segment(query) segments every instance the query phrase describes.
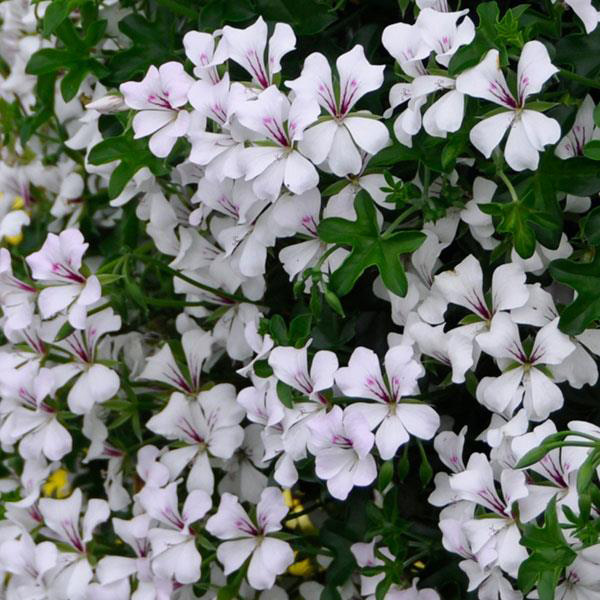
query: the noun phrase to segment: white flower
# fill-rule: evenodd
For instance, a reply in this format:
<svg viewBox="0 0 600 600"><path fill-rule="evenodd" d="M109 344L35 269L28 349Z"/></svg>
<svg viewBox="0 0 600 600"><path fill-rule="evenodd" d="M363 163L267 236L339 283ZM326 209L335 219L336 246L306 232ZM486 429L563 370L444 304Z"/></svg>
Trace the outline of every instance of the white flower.
<svg viewBox="0 0 600 600"><path fill-rule="evenodd" d="M320 413L307 423L312 435L308 442L308 449L316 458L316 475L327 482L327 487L332 496L341 500L345 500L353 487L370 485L378 475L374 458L370 453L375 440L364 414L357 410L352 412L344 411L337 405L328 413Z"/></svg>
<svg viewBox="0 0 600 600"><path fill-rule="evenodd" d="M78 329L84 329L86 321L87 307L98 301L101 295L101 287L98 278L93 275L87 278L80 273L83 255L87 249L89 244L85 243L82 235L77 229L66 229L58 235L49 233L41 249L37 252L30 254L26 259L27 263L31 269L33 278L41 281L48 286L41 291L38 298L38 305L43 318L50 318L69 306L69 321L72 326Z"/></svg>
<svg viewBox="0 0 600 600"><path fill-rule="evenodd" d="M295 48L296 38L290 25L283 23L277 23L268 44L268 50L265 55L268 34L267 25L261 16L250 26L242 30L225 25L222 31L222 38L212 60L212 64L219 64L230 58L241 66L252 76L253 83L264 90L273 84L273 76L281 71L281 60L284 56Z"/></svg>
<svg viewBox="0 0 600 600"><path fill-rule="evenodd" d="M327 400L322 392L333 386L334 376L338 368L338 358L333 352L323 350L319 351L314 355L309 373L307 358L307 351L308 343L303 348L299 349L289 346L285 347L281 346L276 348L271 351L268 361L273 370L275 377L308 397L310 401L317 404L316 409L327 405Z"/></svg>
<svg viewBox="0 0 600 600"><path fill-rule="evenodd" d="M152 153L159 157L166 157L173 147L178 137L183 136L187 132L190 121L190 113L180 108L188 102L187 94L194 80L186 74L181 63L173 61L162 65L157 69L154 65L150 66L143 80L139 82L128 82L121 84L119 89L123 95L125 103L130 107L139 111L133 119L133 127L136 139L151 135L149 146Z"/></svg>
<svg viewBox="0 0 600 600"><path fill-rule="evenodd" d="M218 384L209 390L199 393L197 397L191 401L179 392L173 393L166 407L147 422L148 429L169 439L183 441L186 445L169 451L161 458L161 462L169 468L171 479L175 480L187 465L191 463L192 467L186 482L188 492L198 488L212 494L214 483L214 478L208 455L229 459L243 441L244 433L239 424L243 417L243 409L236 403L234 386L227 384Z"/></svg>
<svg viewBox="0 0 600 600"><path fill-rule="evenodd" d="M252 181L253 189L258 197L268 199L272 201L279 197L282 184L294 194L301 194L315 187L318 183L318 174L313 164L296 149L296 143L303 139L305 129L317 119L319 112L317 101L297 98L290 103L286 96L273 85L259 94L255 100L250 100L239 105L236 111L236 115L241 124L270 141L270 145L256 145L245 149L239 154L246 181Z"/></svg>
<svg viewBox="0 0 600 600"><path fill-rule="evenodd" d="M450 476L450 486L464 499L480 505L495 513L493 517L481 519L474 518L464 522L464 528L472 550L482 568L495 563L511 576L516 577L519 565L528 555L525 547L519 544L521 536L519 529L513 517L512 506L514 502L526 497L529 493L525 481L525 473L504 469L500 476L502 497L497 492L491 465L485 455L476 453L471 455L465 471Z"/></svg>
<svg viewBox="0 0 600 600"><path fill-rule="evenodd" d="M107 333L119 330L121 326L121 320L119 316L114 314L113 308L107 308L87 318L85 329L75 331L66 338L56 343L62 348L68 352L76 361L59 365L54 370L59 387L78 375L77 380L71 388L67 398L69 409L76 414L85 414L92 410L94 404L104 402L116 394L120 386L120 379L116 372L100 362L97 353L97 346L101 337Z"/></svg>
<svg viewBox="0 0 600 600"><path fill-rule="evenodd" d="M537 111L526 108L526 99L532 94L538 93L544 84L558 69L551 63L545 46L537 41L530 41L524 46L519 60L517 74L517 99L512 95L502 72L499 67L499 52L494 49L490 50L480 64L458 75L456 83L457 90L468 95L489 100L507 109L505 112L486 118L474 127L470 133L470 140L485 157L489 158L492 152L500 143L506 132L510 129L505 150L505 159L509 166L518 172L527 169L535 170L539 162L539 152L543 151L545 145L557 142L560 136L560 127L558 122Z"/></svg>
<svg viewBox="0 0 600 600"><path fill-rule="evenodd" d="M155 354L147 359L146 366L137 378L143 380L159 381L179 391L192 395L200 391L202 366L211 353L213 339L210 333L197 328L186 331L182 336L181 340L186 360L189 376L184 375L176 362L170 347L167 343Z"/></svg>
<svg viewBox="0 0 600 600"><path fill-rule="evenodd" d="M521 342L518 327L507 313L500 312L493 317L489 331L479 334L476 339L482 350L497 359L504 372L497 378L485 377L480 381L477 392L478 400L491 410L500 413L507 411L511 412L520 401L519 392L522 385L524 389L523 405L530 420L538 421L545 420L550 413L560 408L564 401L560 388L552 381L551 370L547 366L558 365L575 350L575 346L566 335L558 330L558 317L538 331L530 352L525 351Z"/></svg>
<svg viewBox="0 0 600 600"><path fill-rule="evenodd" d="M363 95L380 87L383 81L383 65L371 65L367 60L362 46L358 45L338 58L336 64L340 86L339 98L334 91L331 66L325 57L319 53L313 53L306 58L300 77L285 84L304 102L315 101L330 115L326 119L309 128L299 144L299 149L317 165L326 162L329 169L339 176L359 173L362 167L360 149L370 154L375 154L389 143L387 128L370 113L365 111L354 113L350 112L356 103Z"/></svg>
<svg viewBox="0 0 600 600"><path fill-rule="evenodd" d="M222 494L218 512L207 521L206 528L209 533L222 540L229 540L220 544L217 550L217 557L223 565L225 576L239 569L251 555L247 575L249 584L256 590L270 589L274 585L276 576L284 573L294 559L293 551L288 543L269 535L280 530L282 520L288 512L282 493L278 488L268 487L262 493L256 509L256 519L252 521L236 497L227 493Z"/></svg>
<svg viewBox="0 0 600 600"><path fill-rule="evenodd" d="M338 370L335 377L336 383L344 395L351 397L366 398L375 401L375 404L360 402L351 404L345 411L352 414L362 415L371 430L378 427L375 440L379 453L384 460L392 458L400 446L408 441L410 434L422 439L431 439L439 426L439 417L433 408L421 403L401 401L403 397L419 393L417 381L424 373L422 365L413 359L412 349L407 346L396 346L387 351L384 359L387 379L383 378L378 357L373 351L362 347L356 348L350 358L348 366Z"/></svg>
<svg viewBox="0 0 600 600"><path fill-rule="evenodd" d="M600 13L593 5L591 0L564 0L565 4L570 7L583 23L587 34L589 34L594 31L600 19ZM554 4L556 0L551 0Z"/></svg>
<svg viewBox="0 0 600 600"><path fill-rule="evenodd" d="M189 493L180 512L178 508L177 483L172 483L163 488L145 486L137 496L139 502L149 516L159 522L161 526L150 529L148 535L152 550L152 568L155 574L162 578L169 579L173 578L178 582L183 584L196 582L200 577L201 557L195 545L195 536L190 530L190 525L204 516L212 504L211 498L205 491L197 489Z"/></svg>

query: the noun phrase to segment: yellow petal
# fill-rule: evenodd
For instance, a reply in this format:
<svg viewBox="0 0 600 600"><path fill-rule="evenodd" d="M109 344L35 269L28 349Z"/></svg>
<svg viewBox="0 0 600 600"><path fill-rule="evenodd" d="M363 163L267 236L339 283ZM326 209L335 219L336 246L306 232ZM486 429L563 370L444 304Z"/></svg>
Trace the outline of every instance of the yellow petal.
<svg viewBox="0 0 600 600"><path fill-rule="evenodd" d="M303 577L308 577L314 573L314 568L309 558L294 563L288 568L288 572L292 575Z"/></svg>
<svg viewBox="0 0 600 600"><path fill-rule="evenodd" d="M10 236L5 236L5 240L6 240L8 244L15 246L21 243L23 239L23 234L21 233L16 234L18 235Z"/></svg>
<svg viewBox="0 0 600 600"><path fill-rule="evenodd" d="M47 497L53 496L60 499L69 496L71 489L67 470L63 468L59 468L50 474L50 475L42 487L42 494Z"/></svg>
<svg viewBox="0 0 600 600"><path fill-rule="evenodd" d="M24 198L18 195L14 197L12 208L14 210L22 209L25 205Z"/></svg>

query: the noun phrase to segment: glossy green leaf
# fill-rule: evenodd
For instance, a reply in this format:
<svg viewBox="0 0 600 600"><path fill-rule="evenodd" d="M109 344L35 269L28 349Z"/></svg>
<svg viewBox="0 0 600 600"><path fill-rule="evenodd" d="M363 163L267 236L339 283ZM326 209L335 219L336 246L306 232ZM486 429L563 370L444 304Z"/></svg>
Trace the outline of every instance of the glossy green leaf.
<svg viewBox="0 0 600 600"><path fill-rule="evenodd" d="M596 319L600 319L600 253L596 253L591 262L578 262L566 259L559 259L552 262L549 267L550 274L554 280L567 286L577 291L577 296L574 301L565 308L561 315L559 325L561 330L571 335L577 335L593 323Z"/></svg>
<svg viewBox="0 0 600 600"><path fill-rule="evenodd" d="M352 290L357 280L368 267L376 266L386 287L394 294L404 296L407 290L407 280L399 255L414 252L423 242L425 238L423 233L416 231L399 231L386 237L380 233L373 202L366 191L360 191L357 196L354 204L357 215L356 222L336 217L322 220L318 228L319 237L326 242L352 246L351 253L331 277L332 290L339 296L344 296Z"/></svg>

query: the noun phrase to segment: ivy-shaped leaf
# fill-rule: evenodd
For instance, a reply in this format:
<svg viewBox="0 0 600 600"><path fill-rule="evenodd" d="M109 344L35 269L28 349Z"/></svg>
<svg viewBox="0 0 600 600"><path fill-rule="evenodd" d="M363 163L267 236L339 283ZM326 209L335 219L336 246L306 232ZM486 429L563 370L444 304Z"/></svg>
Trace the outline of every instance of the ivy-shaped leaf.
<svg viewBox="0 0 600 600"><path fill-rule="evenodd" d="M105 139L92 148L89 155L89 162L95 166L119 160L121 162L113 172L109 181L108 193L111 199L116 198L123 190L128 181L143 167L148 167L154 175L166 174L166 170L163 161L154 156L147 148L147 141L143 139L133 139L130 130L119 136Z"/></svg>
<svg viewBox="0 0 600 600"><path fill-rule="evenodd" d="M365 190L357 194L354 204L357 215L356 222L336 217L322 220L318 228L319 237L325 242L352 246L351 253L331 277L331 283L336 295L343 296L350 292L358 279L368 267L376 266L388 290L399 296L405 296L407 291L407 281L403 266L400 260L399 255L414 252L426 240L423 232L402 230L388 235L381 233L372 199Z"/></svg>
<svg viewBox="0 0 600 600"><path fill-rule="evenodd" d="M565 285L577 291L577 298L565 308L561 315L559 325L561 330L571 335L576 335L580 333L600 317L600 253L596 253L591 262L576 262L572 260L562 259L555 260L550 264L549 271L554 280Z"/></svg>

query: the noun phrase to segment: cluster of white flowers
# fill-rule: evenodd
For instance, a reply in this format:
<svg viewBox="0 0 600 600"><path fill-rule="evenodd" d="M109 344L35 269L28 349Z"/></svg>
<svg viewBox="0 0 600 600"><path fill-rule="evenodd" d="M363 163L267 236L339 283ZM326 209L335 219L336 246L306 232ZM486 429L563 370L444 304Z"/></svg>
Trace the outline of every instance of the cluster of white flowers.
<svg viewBox="0 0 600 600"><path fill-rule="evenodd" d="M51 203L52 234L20 264L7 248L0 248L0 323L6 343L0 348L0 443L7 460L0 490L6 496L0 527L0 596L10 599L95 600L220 598L218 590L234 588L232 597L270 599L323 597L323 578L311 577L331 564L332 552L317 553L299 586L293 571L299 558L292 531L310 532L315 525L300 511L297 486L302 469L335 500L345 501L356 487L367 488L376 507L393 482L374 490L382 466L410 446L431 440L444 469L436 473L429 503L438 508L443 547L462 559L459 565L481 600L519 600L518 569L530 554L522 541L526 527L535 525L554 502L567 547L577 556L557 580L559 599L600 599L600 544L582 542L573 521L585 506L577 480L581 467L600 445L600 427L582 420L569 421L567 438L523 468L518 462L560 428L550 418L565 405L563 390L597 384L600 329L569 336L559 330L559 309L569 291L542 278L551 260L570 257L574 250L565 234L556 250L538 243L530 259L512 251L507 262L490 269L470 252L450 270L439 257L461 234L470 236L469 248L483 255L499 247L492 216L483 210L499 191L490 175L476 175L468 201L436 220L415 225L423 242L404 262L409 291L402 297L389 290L382 275L373 282L372 294L388 303L393 324L382 359L369 347L350 347L346 364L315 338L284 346L268 327L267 260L274 260L302 293L330 294L331 275L351 256L348 248L319 239L319 224L326 219L358 220L356 197L366 191L373 200L378 233L387 240L397 226L388 220L390 175L369 165L371 157L395 143L411 148L419 131L441 139L463 127L467 98L487 99L493 112L473 126L468 136L479 158L490 158L508 132L503 157L513 171L535 170L547 145L563 160L582 155L585 143L597 138L592 97L584 98L570 132L529 101L558 71L541 41L526 42L517 60L515 94L500 68L499 51L491 48L478 63L451 77L446 70L453 56L476 38L467 9L451 13L446 2L420 2L417 21L386 26L382 40L403 78L390 89L390 108L382 116L355 108L360 99L384 85L384 66L370 63L359 43L336 59L334 67L319 51L307 56L297 79L281 81L282 59L296 48L296 37L290 25L279 23L270 31L262 17L246 29L227 26L213 34L191 31L182 39L193 76L177 61L151 67L141 81L128 81L110 94L91 74L83 79L78 96L65 104L57 82L54 111L67 149L53 166L40 159L57 142L40 132L23 145L14 139L0 149L0 239L17 246L32 218L32 188L41 189ZM169 189L150 168L140 168L104 210L93 213L96 226L113 227L130 201L170 274L182 308L175 321L179 344L160 342L151 327L141 332L125 327L106 290L121 276L105 271L79 230L84 194L106 191L119 162L92 164L93 149L102 139L100 116L130 110L134 139L146 138L150 153L163 160L178 143L189 149L186 160L168 169ZM50 44L36 32L36 5L23 0L1 2L0 55L11 73L0 81L0 97L34 115L36 78L24 70L32 54ZM437 600L439 593L406 577L375 594L385 574L372 572L396 557L377 535L351 545L357 568L335 592L343 599ZM445 389L468 382L474 406L489 415L485 431L461 431L423 391L428 372L448 372ZM129 413L141 433L137 447L124 446L114 433L114 412ZM600 15L590 1L567 2L591 33ZM77 471L89 468L99 460L99 486L78 488ZM74 475L55 499L43 490L68 467ZM568 195L564 210L578 214L589 210L591 199ZM462 458L468 432L484 451ZM433 196L443 181L411 182ZM210 372L223 358L229 371L223 382ZM113 30L118 9L108 2L103 15ZM318 189L321 180L338 182L332 195ZM389 129L382 121L403 105ZM284 581L295 577L292 594Z"/></svg>

